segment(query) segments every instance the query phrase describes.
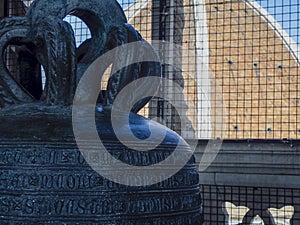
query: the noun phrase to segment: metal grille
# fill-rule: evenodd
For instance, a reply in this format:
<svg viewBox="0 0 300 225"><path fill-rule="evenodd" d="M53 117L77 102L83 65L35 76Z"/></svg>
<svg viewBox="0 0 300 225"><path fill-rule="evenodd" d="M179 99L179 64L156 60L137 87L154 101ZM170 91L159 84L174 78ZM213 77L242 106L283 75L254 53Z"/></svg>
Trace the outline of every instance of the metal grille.
<svg viewBox="0 0 300 225"><path fill-rule="evenodd" d="M25 15L26 12L28 7L32 2L34 0L9 0L4 2L6 2L7 11L7 15L10 16L21 16Z"/></svg>
<svg viewBox="0 0 300 225"><path fill-rule="evenodd" d="M4 15L7 16L21 16L25 15L27 8L27 6L33 1L28 1L13 0L9 1L4 1ZM15 46L9 45L6 49L4 53L5 58L4 56L5 63L12 76L16 78L18 81L17 72L16 74L17 60L17 56L18 46Z"/></svg>
<svg viewBox="0 0 300 225"><path fill-rule="evenodd" d="M203 185L202 188L202 194L205 224L210 225L236 224L269 225L295 225L300 223L300 200L299 189L282 188L250 187Z"/></svg>
<svg viewBox="0 0 300 225"><path fill-rule="evenodd" d="M184 80L184 100L187 107L186 113L189 120L185 124L181 124L178 112L170 103L161 98L152 100L140 113L148 117L158 117L159 121L180 133L184 126L192 126L195 131L195 138L204 139L219 137L226 139L299 139L300 133L299 55L300 33L300 0L260 0L256 1L244 0L153 0L119 0L130 23L139 31L146 40L160 40L177 44L182 46L182 51L173 55L166 51L160 52L160 57L170 57L179 67L175 68L170 65L164 65L163 76L183 86ZM300 224L300 190L288 188L249 187L202 185L202 192L205 221L206 225L237 224L268 224L277 225ZM77 46L90 37L89 29L78 17L69 16L64 19L71 24L75 33ZM6 4L6 13L10 16L23 16L31 1L9 0ZM14 77L16 67L15 56L16 46L8 46L5 53L7 66ZM176 95L175 88L166 84L159 90L166 95Z"/></svg>
<svg viewBox="0 0 300 225"><path fill-rule="evenodd" d="M298 52L298 48L293 44L293 39L289 38L286 33L272 16L256 2L252 1L247 2L239 1L230 1L222 4L210 3L207 8L209 16L208 23L210 39L210 64L211 74L215 74L216 79L222 91L226 108L226 133L225 137L234 138L268 138L272 139L291 138L298 138L299 121L298 108L299 61L297 56ZM285 0L281 5L286 5ZM285 20L285 12L282 10Z"/></svg>
<svg viewBox="0 0 300 225"><path fill-rule="evenodd" d="M64 20L70 23L74 31L75 39L77 48L80 44L81 44L86 40L90 38L91 38L91 34L89 29L85 23L82 20L75 16L69 15L68 14Z"/></svg>
<svg viewBox="0 0 300 225"><path fill-rule="evenodd" d="M299 81L299 49L297 43L299 43L299 0L287 1L243 1L239 0L225 1L221 0L209 1L158 1L148 2L136 17L143 15L143 21L147 21L147 17L152 18L152 39L157 39L174 42L183 46L181 61L182 66L180 74L171 67L164 68L164 76L173 79L179 79L182 74L185 84L184 94L188 107L187 114L196 132L196 138L208 138L217 137L232 139L297 139L300 133L299 124L299 93L298 89ZM157 105L153 104L154 110L150 110L150 116L162 117L166 125L177 131L179 122L176 113L166 101L158 101ZM136 19L133 24L146 38L150 24L140 27L143 23ZM172 94L172 87L163 86L163 92ZM180 16L184 19L184 28L181 20ZM152 17L147 14L152 12Z"/></svg>
<svg viewBox="0 0 300 225"><path fill-rule="evenodd" d="M119 0L129 21L142 35L147 41L160 40L174 43L182 46L182 51L172 54L162 51L160 56L171 58L180 68L175 68L170 65L164 65L163 76L182 86L184 80L184 101L181 107L187 107L186 112L188 120L181 122L178 111L168 102L163 99L155 99L139 113L149 117L157 117L159 121L180 133L184 126L192 126L195 131L195 138L204 139L219 137L226 139L298 139L300 134L299 98L299 70L300 0L278 0L274 1L260 0L256 1L244 0L212 0L163 0L159 1L141 0ZM81 20L73 16L69 16L65 19L70 22L75 32L77 45L90 37L89 30ZM7 2L8 15L23 15L31 1L11 0ZM6 62L10 71L14 74L13 46L7 50ZM165 95L172 95L176 97L177 93L173 86L165 84L160 91Z"/></svg>

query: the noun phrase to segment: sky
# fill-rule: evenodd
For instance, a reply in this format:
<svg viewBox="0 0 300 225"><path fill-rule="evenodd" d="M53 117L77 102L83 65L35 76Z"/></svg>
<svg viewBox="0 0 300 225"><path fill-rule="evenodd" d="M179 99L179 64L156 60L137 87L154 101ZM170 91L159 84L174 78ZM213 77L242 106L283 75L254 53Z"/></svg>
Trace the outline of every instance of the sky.
<svg viewBox="0 0 300 225"><path fill-rule="evenodd" d="M134 2L136 1L134 0L117 0L119 3L123 8L127 8L128 6Z"/></svg>
<svg viewBox="0 0 300 225"><path fill-rule="evenodd" d="M299 46L300 44L300 0L257 0L258 3L268 11L268 13L272 15L279 23L283 28ZM118 1L123 8L125 8L129 5L135 1L136 0L118 0Z"/></svg>
<svg viewBox="0 0 300 225"><path fill-rule="evenodd" d="M298 45L299 47L300 45L300 0L257 0L258 3L267 10L269 14L273 16L282 27Z"/></svg>
<svg viewBox="0 0 300 225"><path fill-rule="evenodd" d="M298 45L299 47L300 45L300 0L257 0L258 3L267 10L269 14L273 16L279 23L282 27ZM124 9L126 8L136 0L117 0ZM79 42L78 43L82 41L78 40L76 40ZM81 37L77 37L77 39L78 39ZM87 37L82 37L85 38Z"/></svg>

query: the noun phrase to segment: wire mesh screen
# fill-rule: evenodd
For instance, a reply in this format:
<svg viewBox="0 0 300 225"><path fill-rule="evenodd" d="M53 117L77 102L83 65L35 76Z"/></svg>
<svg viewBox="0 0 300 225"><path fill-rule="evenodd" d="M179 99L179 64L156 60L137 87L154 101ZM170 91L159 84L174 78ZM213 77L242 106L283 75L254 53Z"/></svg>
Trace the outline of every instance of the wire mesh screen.
<svg viewBox="0 0 300 225"><path fill-rule="evenodd" d="M210 41L210 69L222 91L226 108L226 114L227 133L224 137L235 138L297 138L299 134L298 128L299 124L298 101L299 96L298 87L299 68L298 49L293 39L289 37L272 15L268 13L267 9L262 8L257 2L253 1L246 2L240 1L229 1L222 4L212 3L207 6ZM284 14L291 15L281 9L281 13L288 22L288 18ZM275 7L279 6L279 1L275 1ZM281 5L289 4L285 0Z"/></svg>
<svg viewBox="0 0 300 225"><path fill-rule="evenodd" d="M166 96L173 96L177 101L181 101L180 108L185 107L184 113L187 119L182 122L180 111L164 98L153 99L139 114L156 119L179 133L187 127L191 127L195 133L191 137L206 139L218 137L225 139L296 139L300 137L299 94L299 30L300 0L255 0L163 0L159 1L141 0L119 0L130 23L139 31L146 40L159 40L176 44L181 47L181 51L173 53L165 51L160 51L160 57L172 62L176 67L166 63L163 67L163 76L183 88L184 98L177 98L178 90L166 82L159 91ZM78 46L90 36L89 28L77 17L69 16L65 19L73 26ZM31 1L9 0L7 3L8 15L23 15ZM15 49L11 48L7 54L7 65L13 74L14 61L9 59Z"/></svg>
<svg viewBox="0 0 300 225"><path fill-rule="evenodd" d="M194 129L196 138L208 138L219 137L231 139L255 139L259 138L268 139L296 139L300 136L299 119L299 93L298 89L299 81L299 24L300 4L299 0L282 1L243 1L239 0L225 1L221 0L207 1L194 1L190 0L174 1L137 1L131 5L135 12L133 19L128 20L142 33L143 37L172 42L182 46L181 55L175 55L173 60L180 60L180 71L168 66L164 66L164 76L170 79L177 80L180 85L184 79L184 87L185 101L188 107L187 115ZM159 99L150 105L150 110L145 112L151 117L160 117L162 122L174 130L180 132L181 124L175 109L166 101ZM163 93L168 94L174 94L172 87L163 86Z"/></svg>
<svg viewBox="0 0 300 225"><path fill-rule="evenodd" d="M202 193L205 224L210 225L233 224L272 225L295 225L300 223L300 206L299 191L298 189L280 188L268 188L227 186L203 185L202 188Z"/></svg>
<svg viewBox="0 0 300 225"><path fill-rule="evenodd" d="M300 139L300 95L299 91L300 77L299 59L300 51L300 0L153 0L119 0L128 20L141 34L147 41L159 40L165 43L173 43L177 50L176 52L158 47L159 56L169 62L163 64L162 76L173 82L165 82L160 89L161 96L172 96L184 110L180 110L164 98L155 98L139 113L147 117L154 118L184 136L190 138L207 139L219 137L225 139ZM239 187L202 185L203 206L206 224L212 225L227 224L300 224L300 202L298 189ZM77 17L70 15L64 19L73 26L77 47L92 36L86 24ZM5 5L7 16L23 16L32 1L8 0ZM6 65L11 74L18 80L16 55L20 46L9 45L4 52ZM101 87L105 88L109 72L107 72ZM181 132L187 128L192 128L193 134ZM177 97L182 91L184 98ZM186 119L182 121L182 111Z"/></svg>
<svg viewBox="0 0 300 225"><path fill-rule="evenodd" d="M64 17L64 20L70 23L74 31L75 38L76 44L77 47L81 46L79 45L81 44L88 39L91 38L91 33L89 29L85 23L82 20L75 16L71 15L67 15L65 19Z"/></svg>
<svg viewBox="0 0 300 225"><path fill-rule="evenodd" d="M7 11L7 15L10 16L21 16L25 15L26 12L28 7L32 2L34 0L7 0L6 3Z"/></svg>
<svg viewBox="0 0 300 225"><path fill-rule="evenodd" d="M29 0L25 0L23 1L17 0L12 0L8 1L4 1L3 8L4 6L4 15L7 16L21 16L25 15L26 12L28 7L31 3L33 1ZM17 53L20 48L18 47L20 46L9 45L5 50L5 52L3 53L5 57L4 58L7 69L8 69L13 77L17 80L19 80L17 72Z"/></svg>

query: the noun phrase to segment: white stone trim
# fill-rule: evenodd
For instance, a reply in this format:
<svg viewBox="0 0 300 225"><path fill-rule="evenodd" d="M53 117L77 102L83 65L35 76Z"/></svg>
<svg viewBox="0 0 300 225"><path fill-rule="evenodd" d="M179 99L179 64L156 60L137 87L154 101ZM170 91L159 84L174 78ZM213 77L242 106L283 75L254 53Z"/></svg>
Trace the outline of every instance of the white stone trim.
<svg viewBox="0 0 300 225"><path fill-rule="evenodd" d="M300 56L299 52L300 50L297 44L282 27L273 16L268 13L261 5L254 0L245 0L245 3L250 7L255 10L265 19L269 26L271 26L276 33L283 41L283 42L285 45L290 51L294 57L297 62L300 63Z"/></svg>
<svg viewBox="0 0 300 225"><path fill-rule="evenodd" d="M30 1L26 0L22 0L24 5L27 7L29 7L33 0Z"/></svg>
<svg viewBox="0 0 300 225"><path fill-rule="evenodd" d="M196 72L195 77L197 84L197 121L198 139L207 139L211 138L211 98L210 94L211 90L210 85L210 74L209 63L210 59L209 50L209 37L207 20L206 5L205 0L194 0L195 29L196 37L196 47L195 51L196 55Z"/></svg>

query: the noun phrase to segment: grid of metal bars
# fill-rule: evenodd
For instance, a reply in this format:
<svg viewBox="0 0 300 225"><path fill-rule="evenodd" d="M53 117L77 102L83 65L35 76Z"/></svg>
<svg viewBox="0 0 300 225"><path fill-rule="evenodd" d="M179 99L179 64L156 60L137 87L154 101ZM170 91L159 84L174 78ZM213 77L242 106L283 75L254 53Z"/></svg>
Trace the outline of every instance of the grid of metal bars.
<svg viewBox="0 0 300 225"><path fill-rule="evenodd" d="M18 0L6 0L8 1L3 1L4 12L4 16L21 16L25 15L26 12L28 7L32 2L32 0L26 0L22 1ZM5 63L12 76L17 80L19 80L17 72L17 56L18 46L10 45L5 49L4 56Z"/></svg>
<svg viewBox="0 0 300 225"><path fill-rule="evenodd" d="M224 139L299 139L300 132L299 99L299 61L300 25L299 21L300 9L300 0L285 0L267 1L233 0L229 1L219 0L208 1L202 0L164 0L160 1L140 0L119 0L130 23L139 31L146 40L160 40L174 43L183 47L182 51L178 53L161 52L161 57L170 57L180 68L175 68L170 65L164 65L164 76L183 86L184 79L184 88L185 102L182 107L187 107L186 112L188 119L184 124L180 123L179 112L169 103L163 99L155 99L144 109L140 113L148 117L158 117L161 122L180 133L184 126L192 126L195 131L195 137L201 139L220 137ZM69 16L64 19L73 26L78 47L84 40L90 37L89 29L78 17ZM32 1L11 0L6 2L7 11L9 16L23 15ZM6 60L9 69L14 75L14 45L7 49ZM178 95L172 86L164 85L161 91L166 95Z"/></svg>
<svg viewBox="0 0 300 225"><path fill-rule="evenodd" d="M7 11L6 15L11 16L21 16L25 14L29 5L31 4L33 0L10 0L8 1L4 1L5 3L5 7L7 7Z"/></svg>
<svg viewBox="0 0 300 225"><path fill-rule="evenodd" d="M283 188L251 187L235 186L202 185L202 194L204 218L205 224L210 225L239 224L251 225L295 225L300 223L300 202L299 189Z"/></svg>
<svg viewBox="0 0 300 225"><path fill-rule="evenodd" d="M299 90L300 20L300 0L275 0L271 1L263 0L254 1L242 0L185 0L181 1L163 0L158 1L138 0L134 1L126 0L119 0L130 23L139 31L146 40L159 40L173 42L182 46L182 50L176 60L180 60L180 68L175 69L169 65L164 66L164 76L180 84L184 78L184 87L185 101L188 107L187 116L195 131L195 137L205 139L215 137L234 139L298 139L300 134L300 118L299 114L300 100ZM300 198L298 189L280 188L237 187L229 186L202 185L203 206L205 219L205 224L213 225L226 224L269 224L284 225L300 223ZM167 102L163 99L155 99L140 113L148 117L160 117L161 121L173 129L179 132L182 127L178 126L178 112ZM75 31L77 46L91 36L89 30L81 20L73 16L69 16L64 20L69 21ZM5 3L7 16L22 16L32 1L9 0ZM8 46L5 54L7 67L14 77L16 63L14 54L16 46ZM164 86L162 92L172 93L172 87Z"/></svg>
<svg viewBox="0 0 300 225"><path fill-rule="evenodd" d="M203 138L220 137L226 139L298 139L300 134L299 123L299 93L298 89L299 81L299 8L300 2L296 0L284 1L243 1L239 0L225 1L221 0L207 1L154 1L145 6L136 17L142 17L146 24L140 20L133 21L133 25L139 29L143 36L148 37L147 33L151 25L147 23L146 12L152 11L152 38L167 41L173 40L176 44L182 44L183 50L181 59L182 73L185 83L185 99L188 105L188 116L196 132L196 138ZM152 105L155 109L149 111L155 116L162 117L167 125L173 129L177 127L176 113L166 102L164 101ZM169 73L173 74L177 73L169 67L165 71L165 77L169 77ZM183 10L184 14L184 29L178 16ZM172 87L164 87L163 92L173 92ZM177 79L174 75L172 79Z"/></svg>
<svg viewBox="0 0 300 225"><path fill-rule="evenodd" d="M70 23L74 31L75 39L77 48L80 44L81 44L86 40L90 38L91 38L91 34L89 29L85 23L77 17L76 16L68 15L64 20Z"/></svg>

